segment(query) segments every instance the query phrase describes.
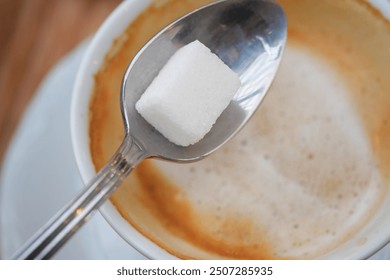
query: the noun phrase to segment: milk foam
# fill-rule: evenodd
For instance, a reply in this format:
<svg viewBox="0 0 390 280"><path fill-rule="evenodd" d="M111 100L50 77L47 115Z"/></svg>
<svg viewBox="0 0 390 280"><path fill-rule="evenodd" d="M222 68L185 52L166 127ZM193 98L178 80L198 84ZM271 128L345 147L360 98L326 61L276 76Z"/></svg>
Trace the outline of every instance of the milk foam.
<svg viewBox="0 0 390 280"><path fill-rule="evenodd" d="M354 110L349 99L349 89L343 81L342 74L338 72L321 57L300 46L289 45L277 77L263 104L244 130L222 149L203 161L189 165L174 165L162 162L158 162L164 173L181 187L192 204L199 219L199 227L216 237L227 241L257 245L266 242L271 244L276 257L310 258L324 252L341 243L350 233L367 219L380 193L382 180L373 155L368 138L363 130L358 114ZM234 227L226 227L227 221L230 217L251 221L251 229L244 236L236 232Z"/></svg>

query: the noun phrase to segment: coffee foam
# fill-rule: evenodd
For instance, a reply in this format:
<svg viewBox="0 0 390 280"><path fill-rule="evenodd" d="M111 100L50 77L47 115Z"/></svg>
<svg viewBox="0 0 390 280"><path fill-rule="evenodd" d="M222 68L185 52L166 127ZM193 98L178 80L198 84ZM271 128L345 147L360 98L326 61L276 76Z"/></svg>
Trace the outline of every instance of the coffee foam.
<svg viewBox="0 0 390 280"><path fill-rule="evenodd" d="M248 125L227 145L205 160L189 165L180 165L156 161L148 161L140 166L114 195L111 200L125 219L146 236L174 255L184 258L313 258L329 252L357 233L380 205L384 192L388 190L388 178L385 174L390 174L390 151L387 147L390 137L390 85L386 78L390 58L381 52L389 51L389 25L359 1L327 1L291 0L279 0L287 14L290 29L287 49L278 75L263 104ZM172 0L161 6L154 7L141 15L126 33L129 38L96 76L96 87L91 109L91 149L95 165L99 169L111 156L120 143L123 133L117 95L126 64L146 40L167 22L179 15L206 3ZM370 34L371 40L361 40L363 34ZM171 16L163 19L162 14Z"/></svg>
<svg viewBox="0 0 390 280"><path fill-rule="evenodd" d="M190 166L184 165L175 166L168 163L159 162L158 165L171 180L178 184L195 209L195 213L207 213L207 224L201 225L212 234L232 242L254 244L259 243L258 236L263 236L267 243L271 242L274 253L277 257L311 257L327 249L350 232L352 228L366 220L371 207L377 202L382 186L381 176L372 153L368 139L361 125L359 118L349 99L348 88L339 74L321 58L298 46L289 46L275 82L260 109L247 126L234 140L219 151L203 161ZM230 232L220 232L221 225L232 215L251 220L253 234L235 236L236 230L231 227ZM202 214L196 218L202 220Z"/></svg>

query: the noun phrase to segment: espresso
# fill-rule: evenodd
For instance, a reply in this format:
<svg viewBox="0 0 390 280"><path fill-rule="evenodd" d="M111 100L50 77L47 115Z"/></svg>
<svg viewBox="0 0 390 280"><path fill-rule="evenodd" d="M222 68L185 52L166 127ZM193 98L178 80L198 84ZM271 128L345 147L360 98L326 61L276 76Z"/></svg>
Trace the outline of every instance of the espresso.
<svg viewBox="0 0 390 280"><path fill-rule="evenodd" d="M191 164L181 165L154 160L148 160L141 164L110 199L125 219L146 236L171 253L181 258L272 259L303 259L323 257L359 232L380 206L385 193L389 190L390 158L390 82L387 78L390 66L390 25L378 12L362 1L345 0L341 1L279 0L288 18L288 43L279 72L270 90L258 111L243 130L225 146L204 160ZM91 105L90 138L93 160L97 170L108 161L122 141L124 133L119 104L121 79L129 62L144 43L167 24L182 15L211 1L191 1L169 0L157 2L143 12L114 44L104 63L95 78L95 86Z"/></svg>

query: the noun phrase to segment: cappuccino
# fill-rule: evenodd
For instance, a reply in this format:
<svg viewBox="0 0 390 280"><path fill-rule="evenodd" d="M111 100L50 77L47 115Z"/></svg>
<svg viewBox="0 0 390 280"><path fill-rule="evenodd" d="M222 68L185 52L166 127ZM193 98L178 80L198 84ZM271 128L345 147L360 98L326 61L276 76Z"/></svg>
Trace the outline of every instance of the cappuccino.
<svg viewBox="0 0 390 280"><path fill-rule="evenodd" d="M279 0L288 18L288 43L278 75L260 108L243 130L224 147L200 162L185 165L149 160L140 165L112 197L111 201L126 220L144 235L172 254L181 258L210 259L298 259L319 258L336 249L358 233L375 214L389 188L390 160L390 82L387 78L390 66L390 26L387 20L364 1L345 0L341 1ZM95 166L98 171L110 158L122 141L124 132L119 105L121 79L129 62L135 54L155 33L180 16L212 1L167 0L154 3L142 13L116 41L96 77L90 112L90 147Z"/></svg>

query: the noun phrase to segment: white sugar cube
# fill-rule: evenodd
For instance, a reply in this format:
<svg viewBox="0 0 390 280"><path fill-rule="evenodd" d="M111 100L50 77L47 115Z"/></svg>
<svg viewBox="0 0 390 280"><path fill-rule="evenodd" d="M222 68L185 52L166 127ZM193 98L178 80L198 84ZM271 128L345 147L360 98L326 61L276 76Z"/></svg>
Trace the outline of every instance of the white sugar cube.
<svg viewBox="0 0 390 280"><path fill-rule="evenodd" d="M201 140L211 129L217 119L229 104L241 84L238 76L202 43L198 41L194 41L178 50L169 60L149 86L136 104L136 108L143 118L153 126L170 141L181 146L188 146Z"/></svg>

